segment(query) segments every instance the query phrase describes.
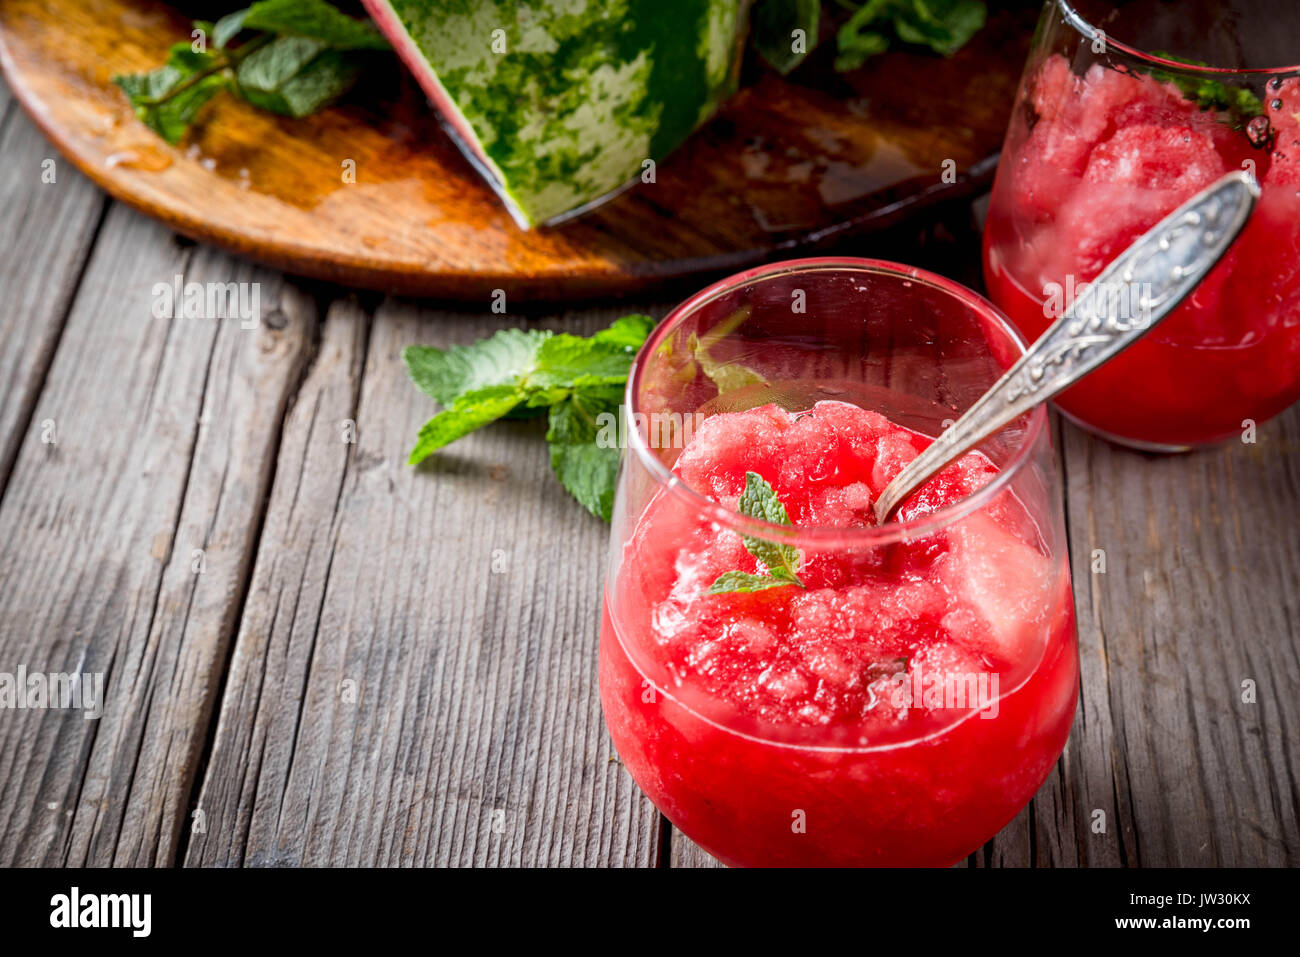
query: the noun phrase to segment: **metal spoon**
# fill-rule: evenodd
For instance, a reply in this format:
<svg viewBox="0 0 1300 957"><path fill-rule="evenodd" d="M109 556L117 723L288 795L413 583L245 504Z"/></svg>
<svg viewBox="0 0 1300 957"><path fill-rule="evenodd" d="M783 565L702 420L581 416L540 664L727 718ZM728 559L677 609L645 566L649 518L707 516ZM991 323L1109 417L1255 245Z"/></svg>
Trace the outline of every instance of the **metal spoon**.
<svg viewBox="0 0 1300 957"><path fill-rule="evenodd" d="M1079 295L1063 314L985 394L889 483L873 506L878 524L883 524L909 495L941 469L1011 421L1075 383L1135 343L1172 311L1219 261L1244 226L1261 192L1252 175L1242 171L1229 174L1187 201L1126 249ZM1122 318L1115 290L1141 290L1134 319Z"/></svg>

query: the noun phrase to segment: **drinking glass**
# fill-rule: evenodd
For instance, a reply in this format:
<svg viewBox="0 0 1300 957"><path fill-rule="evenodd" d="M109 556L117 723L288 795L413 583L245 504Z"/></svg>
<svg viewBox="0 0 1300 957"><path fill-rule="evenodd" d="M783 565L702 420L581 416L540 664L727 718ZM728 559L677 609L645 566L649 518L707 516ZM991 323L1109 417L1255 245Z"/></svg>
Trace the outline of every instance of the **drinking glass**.
<svg viewBox="0 0 1300 957"><path fill-rule="evenodd" d="M743 515L734 500L684 466L712 454L721 472L746 468L785 491L834 481L837 459L850 447L897 448L863 408L930 439L964 411L1023 353L1025 342L995 307L965 287L928 272L882 261L823 257L763 266L722 281L676 307L642 347L630 374L623 413L627 445L614 507L599 660L601 700L609 733L626 768L673 826L727 865L952 865L979 847L1015 816L1041 785L1064 748L1076 702L1078 661L1061 495L1046 412L1041 406L993 435L978 449L986 483L934 510L903 507L902 520L876 527L866 497L842 498L853 522L783 524ZM763 542L796 550L803 584L710 595L715 572ZM799 423L810 414L798 453L772 454L762 422ZM882 451L874 493L907 458L887 463ZM818 433L832 416L841 426ZM860 435L843 425L866 422Z"/></svg>
<svg viewBox="0 0 1300 957"><path fill-rule="evenodd" d="M1041 17L1013 112L994 186L984 237L984 271L989 294L1028 339L1037 338L1117 253L1189 197L1228 171L1250 169L1263 189L1253 218L1225 258L1185 302L1146 338L1055 400L1068 417L1110 440L1151 451L1178 451L1243 435L1300 398L1300 67L1285 65L1300 62L1300 4L1285 2L1201 2L1049 0Z"/></svg>

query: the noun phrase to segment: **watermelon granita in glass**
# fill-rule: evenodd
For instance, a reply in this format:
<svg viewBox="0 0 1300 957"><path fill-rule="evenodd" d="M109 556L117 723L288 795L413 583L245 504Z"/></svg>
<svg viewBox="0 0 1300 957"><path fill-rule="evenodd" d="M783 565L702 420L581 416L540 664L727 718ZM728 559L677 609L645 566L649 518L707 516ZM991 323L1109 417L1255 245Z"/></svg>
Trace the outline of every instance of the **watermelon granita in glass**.
<svg viewBox="0 0 1300 957"><path fill-rule="evenodd" d="M717 284L674 310L642 348L627 384L627 449L614 509L599 668L606 725L625 767L674 827L727 865L944 866L962 860L995 834L1031 799L1063 751L1075 709L1078 674L1075 628L1058 477L1044 408L1021 417L939 474L901 506L897 519L877 526L871 506L885 484L982 394L1023 351L1024 342L992 305L958 284L917 269L859 259L812 259L764 266Z"/></svg>
<svg viewBox="0 0 1300 957"><path fill-rule="evenodd" d="M1300 62L1300 4L1197 2L1068 3L1051 0L1040 22L1002 153L984 235L984 268L989 294L1029 340L1038 337L1109 261L1174 208L1229 171L1249 169L1263 191L1251 221L1230 251L1194 293L1149 336L1055 400L1073 420L1114 441L1154 451L1174 451L1223 440L1278 413L1300 397L1300 69L1275 65Z"/></svg>

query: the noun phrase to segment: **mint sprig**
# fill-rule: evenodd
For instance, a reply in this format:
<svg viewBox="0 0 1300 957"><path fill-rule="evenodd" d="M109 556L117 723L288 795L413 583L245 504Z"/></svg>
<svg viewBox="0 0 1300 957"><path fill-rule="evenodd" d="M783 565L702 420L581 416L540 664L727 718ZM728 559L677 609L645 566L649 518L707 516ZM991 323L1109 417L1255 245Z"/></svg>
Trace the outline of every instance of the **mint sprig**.
<svg viewBox="0 0 1300 957"><path fill-rule="evenodd" d="M867 0L858 6L837 33L836 69L842 71L852 70L862 65L866 60L887 50L893 37L905 44L925 47L942 56L950 56L967 43L986 24L987 8L983 0Z"/></svg>
<svg viewBox="0 0 1300 957"><path fill-rule="evenodd" d="M169 143L179 143L196 119L202 107L223 90L263 109L291 117L304 117L332 103L350 89L361 71L363 52L390 48L371 22L348 17L324 0L263 0L227 15L216 22L196 21L193 27L203 32L207 45L197 51L189 41L172 45L165 65L149 72L114 76L112 81L122 89L139 119ZM248 36L243 42L232 45L239 36Z"/></svg>
<svg viewBox="0 0 1300 957"><path fill-rule="evenodd" d="M737 309L729 316L700 336L691 333L686 343L692 360L717 388L720 395L749 385L766 384L767 380L762 374L751 368L736 362L718 362L711 354L711 349L733 332L748 319L752 311L749 305Z"/></svg>
<svg viewBox="0 0 1300 957"><path fill-rule="evenodd" d="M565 488L590 512L608 521L611 514L620 454L617 442L600 442L605 414L616 415L634 354L654 326L653 318L631 314L589 337L535 330L506 329L471 345L446 348L409 346L401 353L413 383L445 408L423 425L408 461L417 464L444 446L485 425L502 418L546 414L552 468Z"/></svg>
<svg viewBox="0 0 1300 957"><path fill-rule="evenodd" d="M1263 104L1253 92L1245 87L1229 86L1219 81L1207 77L1191 76L1153 68L1149 74L1159 81L1171 83L1178 89L1183 97L1195 103L1202 110L1229 113L1234 126L1244 126L1250 119L1264 114ZM1179 56L1168 51L1158 50L1153 54L1164 59L1195 66L1209 66L1204 62Z"/></svg>
<svg viewBox="0 0 1300 957"><path fill-rule="evenodd" d="M837 56L834 67L841 72L856 69L872 57L887 51L895 42L924 48L943 56L950 56L967 43L986 23L987 7L983 0L835 0L835 4L851 13L836 32ZM797 68L816 43L822 18L820 0L757 0L751 18L751 33L757 52L784 76ZM796 29L803 31L803 44L795 45L794 39Z"/></svg>
<svg viewBox="0 0 1300 957"><path fill-rule="evenodd" d="M801 551L793 546L750 536L741 536L746 550L767 568L767 574L753 574L737 570L725 572L713 582L708 591L710 595L738 592L750 592L788 585L805 586L796 572L802 559ZM774 524L793 525L785 507L770 484L756 473L746 471L746 488L739 499L739 511L746 516Z"/></svg>

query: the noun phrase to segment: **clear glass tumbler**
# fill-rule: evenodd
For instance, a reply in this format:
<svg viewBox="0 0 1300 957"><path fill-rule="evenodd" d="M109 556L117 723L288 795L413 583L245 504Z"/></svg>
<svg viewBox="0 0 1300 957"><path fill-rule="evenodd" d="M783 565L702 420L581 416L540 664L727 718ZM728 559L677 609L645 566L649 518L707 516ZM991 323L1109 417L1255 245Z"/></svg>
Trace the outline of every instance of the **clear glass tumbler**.
<svg viewBox="0 0 1300 957"><path fill-rule="evenodd" d="M1077 699L1077 648L1057 465L1043 408L1021 417L923 487L890 525L875 526L869 505L890 478L993 383L1024 350L1024 341L990 303L956 283L917 269L867 259L813 259L763 266L716 284L677 307L644 344L629 379L624 413L627 447L614 508L599 665L602 707L615 747L640 787L681 832L729 865L951 865L976 849L1015 816L1040 786L1064 748ZM753 484L769 507L756 509L741 496ZM754 476L787 511L784 523Z"/></svg>
<svg viewBox="0 0 1300 957"><path fill-rule="evenodd" d="M1127 3L1049 0L1041 17L1004 145L984 234L984 270L990 297L1032 341L1111 258L1186 199L1228 171L1248 168L1259 180L1263 193L1252 220L1228 254L1192 295L1151 334L1055 401L1076 422L1114 441L1153 451L1177 451L1237 436L1300 399L1300 67L1283 65L1300 62L1300 3L1137 0Z"/></svg>

